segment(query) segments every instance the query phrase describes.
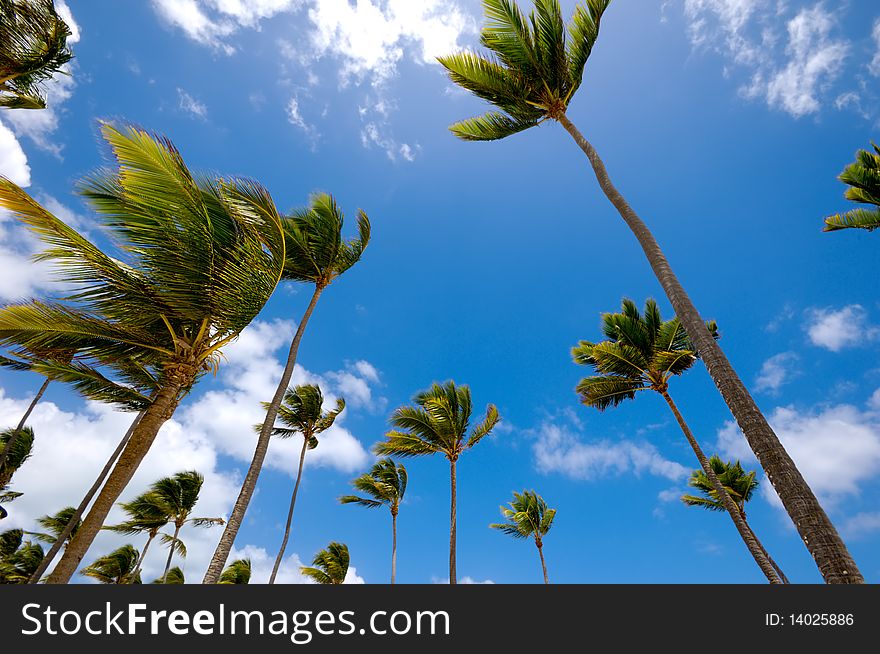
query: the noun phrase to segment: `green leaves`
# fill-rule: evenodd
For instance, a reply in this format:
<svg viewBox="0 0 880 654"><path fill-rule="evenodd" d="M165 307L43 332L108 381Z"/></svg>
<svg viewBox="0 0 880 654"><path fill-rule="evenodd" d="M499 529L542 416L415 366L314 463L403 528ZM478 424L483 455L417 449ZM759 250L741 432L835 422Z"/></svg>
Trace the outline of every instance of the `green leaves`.
<svg viewBox="0 0 880 654"><path fill-rule="evenodd" d="M351 482L354 488L368 497L363 497L352 495L341 496L338 501L343 504L356 504L369 508L376 508L384 505L396 511L405 494L408 480L406 468L390 459L386 458L381 460L374 464L369 472L362 475Z"/></svg>
<svg viewBox="0 0 880 654"><path fill-rule="evenodd" d="M709 465L718 478L723 488L731 497L742 512L745 505L752 497L759 484L757 480L755 471L746 472L739 461L724 461L717 455L712 455L709 460ZM710 482L706 473L701 468L692 472L688 484L699 491L700 496L684 495L680 498L687 506L697 506L714 511L724 511L725 509L718 493Z"/></svg>
<svg viewBox="0 0 880 654"><path fill-rule="evenodd" d="M140 578L133 578L139 558L139 552L132 545L128 544L115 550L109 554L98 558L90 565L82 570L80 574L90 577L106 584L123 584L140 583Z"/></svg>
<svg viewBox="0 0 880 654"><path fill-rule="evenodd" d="M318 444L317 435L328 429L334 424L335 420L345 407L345 402L343 398L337 398L335 409L324 412L323 407L323 396L319 386L315 385L300 385L286 391L276 417L285 427L274 426L272 434L278 437L288 438L299 432L308 442L309 449L314 449Z"/></svg>
<svg viewBox="0 0 880 654"><path fill-rule="evenodd" d="M485 141L498 140L525 130L538 124L538 120L518 120L497 112L490 112L484 115L460 121L449 127L450 131L462 140L475 141Z"/></svg>
<svg viewBox="0 0 880 654"><path fill-rule="evenodd" d="M312 562L315 567L301 567L300 571L306 576L311 578L320 584L342 584L346 576L350 560L349 551L346 545L336 542L331 542L326 549L322 549L317 553Z"/></svg>
<svg viewBox="0 0 880 654"><path fill-rule="evenodd" d="M859 150L856 154L856 161L846 167L839 177L840 181L850 186L845 193L846 200L875 206L867 208L858 208L826 217L824 231L828 232L852 228L857 228L872 231L880 226L880 148L872 142L873 152Z"/></svg>
<svg viewBox="0 0 880 654"><path fill-rule="evenodd" d="M233 584L238 585L248 584L250 580L252 568L250 559L246 558L237 560L228 565L223 571L217 583L229 585Z"/></svg>
<svg viewBox="0 0 880 654"><path fill-rule="evenodd" d="M549 508L545 500L534 491L525 490L521 493L514 492L514 500L506 507L500 507L501 513L506 519L506 523L491 524L490 527L515 538L525 538L531 536L538 541L549 532L557 511Z"/></svg>

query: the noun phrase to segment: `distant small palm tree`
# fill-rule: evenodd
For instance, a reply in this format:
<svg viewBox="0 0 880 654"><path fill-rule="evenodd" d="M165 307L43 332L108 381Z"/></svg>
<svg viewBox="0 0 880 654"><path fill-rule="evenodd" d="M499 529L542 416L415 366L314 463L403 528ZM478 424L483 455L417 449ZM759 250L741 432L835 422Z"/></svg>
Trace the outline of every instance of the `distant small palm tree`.
<svg viewBox="0 0 880 654"><path fill-rule="evenodd" d="M234 561L226 567L220 577L219 584L238 585L249 584L252 570L251 561L248 557Z"/></svg>
<svg viewBox="0 0 880 654"><path fill-rule="evenodd" d="M386 458L379 461L373 466L369 473L365 473L351 482L355 489L362 492L366 497L348 495L338 498L341 504L356 504L370 508L388 506L392 519L392 551L391 584L395 584L396 570L397 536L397 516L399 512L399 508L405 494L408 480L406 468L390 459Z"/></svg>
<svg viewBox="0 0 880 654"><path fill-rule="evenodd" d="M844 213L836 214L825 218L825 232L835 231L850 228L858 228L872 231L880 227L880 147L872 142L873 152L859 150L856 154L856 161L845 168L838 179L849 186L844 195L847 200L871 206L864 208L856 208Z"/></svg>
<svg viewBox="0 0 880 654"><path fill-rule="evenodd" d="M331 542L326 549L319 550L312 562L314 567L300 567L301 573L320 584L336 585L343 584L348 571L350 559L348 547L343 543Z"/></svg>
<svg viewBox="0 0 880 654"><path fill-rule="evenodd" d="M151 584L185 584L185 577L180 567L176 566L167 571L167 573L162 577L160 577L152 581Z"/></svg>
<svg viewBox="0 0 880 654"><path fill-rule="evenodd" d="M473 447L493 429L500 420L497 408L493 404L488 405L484 419L469 431L472 408L471 392L467 385L458 386L451 380L442 385L436 383L429 389L414 396L415 406L400 407L392 414L391 423L401 431L388 431L385 441L376 444L374 450L380 457L385 455L408 457L437 454L445 455L450 464L450 485L451 489L449 574L450 584L456 584L456 523L457 511L456 464L463 452Z"/></svg>
<svg viewBox="0 0 880 654"><path fill-rule="evenodd" d="M17 529L0 533L0 584L25 584L38 566L43 557L43 549L39 544L23 540L24 531Z"/></svg>
<svg viewBox="0 0 880 654"><path fill-rule="evenodd" d="M13 444L8 451L7 457L0 467L0 489L6 487L10 482L14 474L30 457L32 453L34 440L34 433L32 427L26 426L20 429L6 429L0 433L0 447L12 442Z"/></svg>
<svg viewBox="0 0 880 654"><path fill-rule="evenodd" d="M710 465L724 488L740 512L744 521L761 549L784 583L789 583L788 579L757 537L746 519L745 504L750 501L758 484L755 471L746 472L739 461L733 462L725 462L717 455L712 455L709 460ZM698 496L686 494L680 498L687 506L698 506L711 511L722 511L726 509L704 471L697 469L692 472L688 484L700 492Z"/></svg>
<svg viewBox="0 0 880 654"><path fill-rule="evenodd" d="M139 576L135 573L140 556L138 550L131 545L127 544L115 550L109 554L96 559L92 564L81 570L80 574L93 578L104 584L141 584Z"/></svg>
<svg viewBox="0 0 880 654"><path fill-rule="evenodd" d="M39 541L49 544L54 544L58 538L62 536L65 532L68 524L74 517L76 511L76 507L65 507L53 515L45 515L37 519L37 523L47 532L27 532ZM75 518L74 528L64 537L65 543L74 537L81 522Z"/></svg>
<svg viewBox="0 0 880 654"><path fill-rule="evenodd" d="M323 395L318 385L301 385L287 391L277 413L277 418L285 427L273 427L272 434L281 438L288 438L298 434L302 435L303 442L300 454L297 474L292 494L283 538L268 583L274 584L290 535L292 519L302 474L306 451L318 447L317 435L330 428L339 414L344 410L345 402L341 397L337 400L335 409L324 412L323 407Z"/></svg>
<svg viewBox="0 0 880 654"><path fill-rule="evenodd" d="M62 71L62 67L73 57L67 45L70 29L57 13L51 0L0 0L0 107L34 109L44 109L47 102L40 86L54 75Z"/></svg>
<svg viewBox="0 0 880 654"><path fill-rule="evenodd" d="M549 584L549 579L543 553L543 537L547 534L551 527L556 514L556 509L550 509L543 498L534 491L524 490L521 494L514 492L514 500L509 503L509 507L500 507L502 515L506 518L508 522L497 524L491 524L490 528L496 529L515 538L533 538L539 553L545 584Z"/></svg>
<svg viewBox="0 0 880 654"><path fill-rule="evenodd" d="M152 541L159 535L161 529L167 525L173 518L172 509L159 494L152 491L148 491L127 502L118 504L127 515L127 519L120 524L103 527L106 530L129 536L146 534L147 538L136 566L135 575L139 574Z"/></svg>

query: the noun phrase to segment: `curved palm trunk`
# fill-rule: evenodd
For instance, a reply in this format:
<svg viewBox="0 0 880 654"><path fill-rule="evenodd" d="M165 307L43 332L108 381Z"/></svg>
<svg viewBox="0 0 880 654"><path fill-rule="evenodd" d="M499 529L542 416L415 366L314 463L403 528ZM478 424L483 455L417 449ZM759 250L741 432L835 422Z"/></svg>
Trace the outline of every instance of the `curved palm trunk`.
<svg viewBox="0 0 880 654"><path fill-rule="evenodd" d="M538 551L542 568L543 575L545 584L549 586L549 580L545 561L543 553L543 545L540 540L536 540L536 544Z"/></svg>
<svg viewBox="0 0 880 654"><path fill-rule="evenodd" d="M114 504L129 482L154 441L160 428L171 416L176 408L181 389L190 386L194 378L194 374L185 377L176 375L174 380L164 384L151 405L144 413L131 435L117 462L88 514L53 571L47 579L47 583L54 584L67 583L75 572L83 557L97 535Z"/></svg>
<svg viewBox="0 0 880 654"><path fill-rule="evenodd" d="M450 464L451 496L450 527L450 543L449 566L449 583L453 585L457 584L456 567L456 521L457 515L456 480L456 461L451 459Z"/></svg>
<svg viewBox="0 0 880 654"><path fill-rule="evenodd" d="M277 413L292 375L296 361L299 346L307 324L324 287L316 286L315 291L298 327L290 347L287 361L281 379L267 411L258 439L253 458L230 516L204 577L202 584L216 584L219 580L253 494L268 448Z"/></svg>
<svg viewBox="0 0 880 654"><path fill-rule="evenodd" d="M168 573L170 569L175 547L182 524L180 523L176 523L172 541L169 547L169 554L167 558L162 580L162 584L166 584Z"/></svg>
<svg viewBox="0 0 880 654"><path fill-rule="evenodd" d="M397 511L392 510L392 530L393 534L392 545L392 554L391 577L391 584L394 585L396 576L396 564L397 542Z"/></svg>
<svg viewBox="0 0 880 654"><path fill-rule="evenodd" d="M270 576L268 584L274 584L289 538L293 513L300 483L302 477L303 465L308 443L308 438L304 435L296 481L293 490L283 539Z"/></svg>
<svg viewBox="0 0 880 654"><path fill-rule="evenodd" d="M740 535L756 562L771 584L777 584L782 583L750 528L746 524L741 512L729 494L724 488L699 445L669 394L664 391L660 393L669 405L679 425L697 457L719 500L730 515Z"/></svg>
<svg viewBox="0 0 880 654"><path fill-rule="evenodd" d="M45 392L51 380L47 377L32 400L17 426L15 431L9 439L0 454L0 469L4 465L13 447L19 438L20 434L33 410Z"/></svg>
<svg viewBox="0 0 880 654"><path fill-rule="evenodd" d="M98 477L86 494L68 523L55 542L45 555L40 565L29 579L27 584L36 584L48 568L69 537L75 526L85 512L92 499L100 489L117 459L127 444L134 430L146 412L142 411L136 417L114 451L108 459Z"/></svg>
<svg viewBox="0 0 880 654"><path fill-rule="evenodd" d="M780 498L785 508L814 559L826 583L864 583L863 577L834 526L719 346L705 328L705 323L674 273L653 235L612 183L603 162L595 150L563 112L557 118L589 159L600 186L638 240L658 280L705 364L709 373Z"/></svg>
<svg viewBox="0 0 880 654"><path fill-rule="evenodd" d="M142 565L150 545L158 533L158 531L150 531L147 540L143 549L140 554L134 571L131 576L132 579L136 579L141 571Z"/></svg>

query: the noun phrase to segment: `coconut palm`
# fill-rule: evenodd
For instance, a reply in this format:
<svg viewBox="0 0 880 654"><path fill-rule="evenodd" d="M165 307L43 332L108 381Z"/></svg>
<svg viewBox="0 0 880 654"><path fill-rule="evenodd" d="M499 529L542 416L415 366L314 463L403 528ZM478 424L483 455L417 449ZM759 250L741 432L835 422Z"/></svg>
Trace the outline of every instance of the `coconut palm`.
<svg viewBox="0 0 880 654"><path fill-rule="evenodd" d="M621 313L607 313L603 315L603 332L609 340L598 343L582 341L571 350L575 363L588 366L600 374L581 380L576 389L584 404L602 411L635 397L639 391L652 391L660 394L667 403L712 485L717 491L744 541L761 569L772 584L781 581L754 538L732 500L726 493L668 391L669 383L672 377L681 375L693 366L697 359L697 352L678 318L663 322L657 303L649 298L642 316L632 300L623 299ZM717 327L713 321L704 325L704 329L713 339L718 337Z"/></svg>
<svg viewBox="0 0 880 654"><path fill-rule="evenodd" d="M283 438L290 438L297 434L302 436L303 442L299 459L299 464L291 499L283 538L269 580L269 584L274 584L289 538L293 513L301 479L306 451L318 446L318 435L332 426L336 418L346 406L343 398L337 400L335 410L323 411L323 395L318 385L301 385L287 391L276 416L284 426L277 426L272 430L273 435Z"/></svg>
<svg viewBox="0 0 880 654"><path fill-rule="evenodd" d="M452 125L451 132L464 140L483 141L501 139L552 119L560 123L586 155L603 192L635 235L663 289L756 456L761 463L827 583L863 583L862 576L836 530L716 341L704 330L704 322L679 281L650 230L615 187L598 153L567 116L569 105L582 80L584 68L598 37L600 22L611 0L589 0L575 7L571 23L565 27L558 0L534 0L535 9L527 19L513 0L482 0L488 23L481 31L481 43L489 53L463 52L439 58L452 81L500 109Z"/></svg>
<svg viewBox="0 0 880 654"><path fill-rule="evenodd" d="M65 507L57 512L53 515L44 515L37 519L37 523L47 532L26 532L30 535L42 542L49 544L53 544L65 533L67 525L73 520L74 526L70 533L64 536L64 539L72 538L81 523L82 522L75 518L76 507Z"/></svg>
<svg viewBox="0 0 880 654"><path fill-rule="evenodd" d="M25 584L38 565L43 556L43 550L40 544L29 541L22 541L22 530L13 530L0 535L0 584ZM10 552L9 549L15 547Z"/></svg>
<svg viewBox="0 0 880 654"><path fill-rule="evenodd" d="M90 565L80 571L82 575L95 579L104 584L141 584L140 578L136 571L138 561L140 557L139 552L132 545L127 544L102 557L98 558Z"/></svg>
<svg viewBox="0 0 880 654"><path fill-rule="evenodd" d="M556 509L550 509L544 499L534 491L524 490L521 494L514 492L514 500L510 502L508 507L500 506L501 514L506 518L506 522L502 523L491 524L490 528L496 529L515 538L525 538L532 537L538 550L545 584L550 584L543 552L543 539L550 529L556 514Z"/></svg>
<svg viewBox="0 0 880 654"><path fill-rule="evenodd" d="M0 433L0 445L5 446L10 443L15 443L8 451L8 455L0 468L0 489L6 487L10 482L14 474L30 457L33 451L34 433L31 427L27 426L17 429L6 429Z"/></svg>
<svg viewBox="0 0 880 654"><path fill-rule="evenodd" d="M319 584L336 585L343 584L348 571L350 559L348 547L344 544L336 542L331 542L326 549L320 550L315 556L312 562L314 567L301 567L300 570L302 574L312 579Z"/></svg>
<svg viewBox="0 0 880 654"><path fill-rule="evenodd" d="M249 584L251 576L251 562L249 558L235 560L225 568L218 582L219 584L236 585L240 585Z"/></svg>
<svg viewBox="0 0 880 654"><path fill-rule="evenodd" d="M46 100L40 86L54 75L63 71L63 67L73 56L66 44L71 33L69 28L56 12L52 0L0 0L0 107L35 109L45 108Z"/></svg>
<svg viewBox="0 0 880 654"><path fill-rule="evenodd" d="M374 464L369 473L365 473L351 482L355 489L367 496L346 495L339 498L341 504L355 504L369 508L388 506L392 519L392 551L391 584L395 584L396 570L397 532L397 518L400 506L405 494L408 480L406 467L387 458L381 460Z"/></svg>
<svg viewBox="0 0 880 654"><path fill-rule="evenodd" d="M296 211L284 219L286 258L283 276L284 280L314 284L314 289L309 303L299 322L289 349L286 364L272 400L266 406L266 416L261 426L253 457L226 526L207 570L203 583L216 583L226 562L254 491L268 448L276 417L291 379L301 341L309 320L321 295L327 287L359 261L370 240L370 223L366 214L360 209L357 216L359 238L346 241L342 238L344 216L332 196L327 194L317 194L312 197L308 208Z"/></svg>
<svg viewBox="0 0 880 654"><path fill-rule="evenodd" d="M153 584L185 584L185 577L183 572L177 565L169 570L162 577L158 578L151 582Z"/></svg>
<svg viewBox="0 0 880 654"><path fill-rule="evenodd" d="M146 534L147 538L135 568L135 576L139 574L146 555L152 542L159 534L161 529L167 525L173 518L172 509L159 494L150 490L138 496L129 502L119 503L128 518L120 524L104 527L104 529L128 536Z"/></svg>
<svg viewBox="0 0 880 654"><path fill-rule="evenodd" d="M746 472L739 461L734 462L725 462L717 455L712 455L709 460L709 464L726 492L731 498L742 516L743 520L764 554L775 570L783 583L789 583L787 578L778 565L768 553L748 523L746 518L745 505L752 497L755 490L759 484L757 480L755 471ZM685 494L680 498L687 506L698 506L711 511L725 511L725 507L718 494L703 470L699 469L693 471L689 479L689 485L699 491L700 495Z"/></svg>
<svg viewBox="0 0 880 654"><path fill-rule="evenodd" d="M135 367L154 379L156 390L147 400L144 411L78 532L48 579L49 583L68 582L108 514L150 448L161 426L170 418L181 400L204 373L218 368L221 349L237 337L264 305L279 281L284 262L284 241L280 218L268 192L253 181L212 177L194 178L171 142L137 128L103 123L101 130L115 157L115 168L102 170L83 180L80 193L90 202L121 248L111 257L52 215L9 180L0 180L0 202L50 246L38 256L56 262L75 291L59 301L27 303L0 308L0 345L38 350L76 349L77 365L67 367L65 381L79 388L93 384L103 365L126 382Z"/></svg>
<svg viewBox="0 0 880 654"><path fill-rule="evenodd" d="M396 456L407 457L437 454L445 455L450 464L450 481L451 491L449 576L450 584L456 584L456 525L457 509L456 468L458 460L463 452L473 447L493 429L500 419L497 408L490 404L482 421L469 430L472 408L471 394L468 385L457 386L453 380L442 385L434 383L431 388L414 396L415 406L400 407L391 415L390 423L399 430L387 432L385 441L376 444L374 451L381 456Z"/></svg>
<svg viewBox="0 0 880 654"><path fill-rule="evenodd" d="M856 208L846 212L826 217L824 231L828 232L851 228L858 228L872 231L880 226L880 147L872 142L873 152L859 150L856 154L856 161L845 168L838 179L849 186L844 195L847 200L871 206L867 208Z"/></svg>

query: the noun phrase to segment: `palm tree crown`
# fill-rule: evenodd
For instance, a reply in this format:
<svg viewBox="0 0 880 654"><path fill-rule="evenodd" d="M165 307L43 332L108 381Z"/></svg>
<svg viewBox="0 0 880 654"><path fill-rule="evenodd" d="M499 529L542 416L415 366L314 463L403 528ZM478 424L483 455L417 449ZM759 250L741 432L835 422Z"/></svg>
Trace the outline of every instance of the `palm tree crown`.
<svg viewBox="0 0 880 654"><path fill-rule="evenodd" d="M727 493L731 496L738 508L744 513L744 505L750 501L755 490L759 484L757 480L755 471L746 472L739 461L733 462L725 462L717 455L712 455L709 460L710 465ZM711 511L721 511L725 510L716 492L709 481L705 473L700 469L692 471L688 484L699 491L699 496L685 494L680 498L687 506L699 506Z"/></svg>
<svg viewBox="0 0 880 654"><path fill-rule="evenodd" d="M40 86L55 74L61 72L64 65L71 60L72 54L67 45L67 40L71 33L69 27L58 15L51 0L0 0L0 107L34 109L46 108L46 100Z"/></svg>
<svg viewBox="0 0 880 654"><path fill-rule="evenodd" d="M873 152L859 150L856 154L856 161L846 167L838 179L849 186L844 195L847 200L871 206L867 208L858 208L826 218L824 231L828 232L849 228L859 228L871 231L880 227L880 147L872 142Z"/></svg>
<svg viewBox="0 0 880 654"><path fill-rule="evenodd" d="M312 562L314 567L300 567L301 573L320 584L343 584L348 571L350 558L348 547L344 544L336 542L331 542L326 549L320 550L315 556Z"/></svg>
<svg viewBox="0 0 880 654"><path fill-rule="evenodd" d="M405 494L407 485L407 471L403 464L399 464L386 457L374 464L370 471L351 481L354 488L362 493L365 497L353 495L347 495L339 498L340 503L345 504L354 503L364 507L373 508L385 505L389 507L393 514L396 514Z"/></svg>
<svg viewBox="0 0 880 654"><path fill-rule="evenodd" d="M535 0L535 10L526 18L515 2L508 0L482 0L488 23L481 30L480 43L489 53L463 52L437 58L446 69L452 81L501 109L451 125L450 130L461 139L479 141L500 139L532 127L547 119L558 119L565 111L574 94L581 85L584 68L598 37L600 20L611 0L587 0L586 6L577 5L567 29L564 23L559 4L556 0Z"/></svg>
<svg viewBox="0 0 880 654"><path fill-rule="evenodd" d="M34 433L32 427L26 426L19 430L12 428L0 431L0 450L9 442L14 441L9 450L6 459L0 467L0 490L9 484L14 474L32 455L34 439Z"/></svg>
<svg viewBox="0 0 880 654"><path fill-rule="evenodd" d="M141 584L137 569L137 564L140 558L139 553L132 545L127 544L102 557L98 558L89 566L81 570L81 574L95 579L104 584Z"/></svg>
<svg viewBox="0 0 880 654"><path fill-rule="evenodd" d="M45 515L37 519L37 523L49 533L36 533L32 534L36 539L49 544L54 543L57 539L66 529L69 523L76 513L76 507L65 507L53 515ZM81 522L80 520L76 520L67 538L73 538Z"/></svg>
<svg viewBox="0 0 880 654"><path fill-rule="evenodd" d="M249 558L235 560L228 566L224 570L220 577L219 584L238 585L249 584L252 570L251 562Z"/></svg>
<svg viewBox="0 0 880 654"><path fill-rule="evenodd" d="M545 500L534 491L525 490L521 493L514 492L514 500L510 502L508 507L500 507L502 515L506 518L506 522L497 524L491 524L490 528L496 529L515 538L525 538L532 536L539 543L551 528L557 510L549 508Z"/></svg>
<svg viewBox="0 0 880 654"><path fill-rule="evenodd" d="M287 390L284 395L283 401L277 412L277 420L285 426L275 426L271 434L281 438L289 438L298 433L307 441L308 449L314 449L318 444L317 435L331 427L338 416L345 408L345 402L344 398L338 398L334 409L327 411L322 410L324 398L319 386L315 385L301 385Z"/></svg>

